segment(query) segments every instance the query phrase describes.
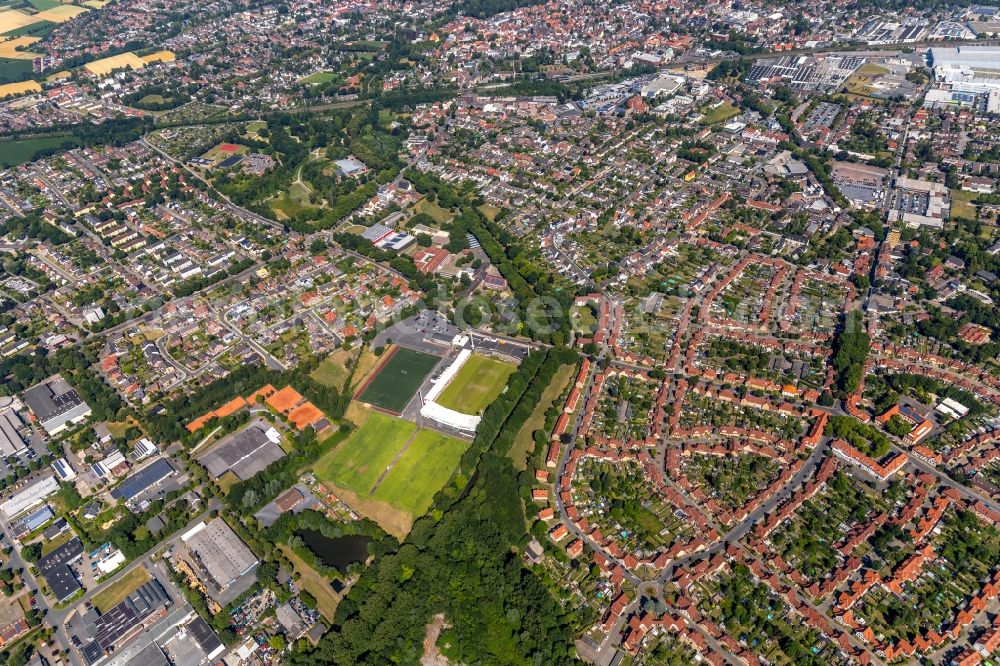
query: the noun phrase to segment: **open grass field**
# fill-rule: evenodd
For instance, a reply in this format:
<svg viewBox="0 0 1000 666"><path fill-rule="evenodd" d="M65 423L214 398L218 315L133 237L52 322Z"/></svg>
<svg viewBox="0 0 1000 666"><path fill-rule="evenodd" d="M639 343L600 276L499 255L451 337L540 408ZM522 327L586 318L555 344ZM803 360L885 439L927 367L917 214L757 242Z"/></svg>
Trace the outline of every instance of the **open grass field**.
<svg viewBox="0 0 1000 666"><path fill-rule="evenodd" d="M516 370L516 365L485 356L471 355L435 402L443 406L465 414L478 414L502 392L510 375Z"/></svg>
<svg viewBox="0 0 1000 666"><path fill-rule="evenodd" d="M10 59L31 60L39 55L27 49L30 45L40 40L40 37L27 36L20 36L0 42L0 58Z"/></svg>
<svg viewBox="0 0 1000 666"><path fill-rule="evenodd" d="M953 188L950 192L951 200L950 217L955 218L957 217L972 220L976 220L976 206L971 202L977 198L976 193Z"/></svg>
<svg viewBox="0 0 1000 666"><path fill-rule="evenodd" d="M329 581L317 572L285 545L281 544L279 549L283 555L289 559L294 569L294 573L299 575L298 584L317 599L317 609L328 622L332 621L339 600L330 585Z"/></svg>
<svg viewBox="0 0 1000 666"><path fill-rule="evenodd" d="M416 431L416 424L374 412L369 414L367 421L338 446L320 458L313 468L317 478L365 496L372 490L381 475Z"/></svg>
<svg viewBox="0 0 1000 666"><path fill-rule="evenodd" d="M493 206L489 204L483 204L477 209L492 223L501 210L499 207Z"/></svg>
<svg viewBox="0 0 1000 666"><path fill-rule="evenodd" d="M703 111L704 116L700 122L703 125L711 125L723 122L739 114L739 109L727 101L717 105L713 108L708 108Z"/></svg>
<svg viewBox="0 0 1000 666"><path fill-rule="evenodd" d="M27 162L32 161L39 152L51 148L57 148L67 143L78 145L78 140L70 135L59 136L4 142L0 142L0 167L7 168Z"/></svg>
<svg viewBox="0 0 1000 666"><path fill-rule="evenodd" d="M259 132L267 127L267 122L262 120L254 121L247 124L243 135L249 138L260 140Z"/></svg>
<svg viewBox="0 0 1000 666"><path fill-rule="evenodd" d="M875 63L867 63L859 68L849 77L845 83L846 91L851 94L868 97L873 94L876 90L872 83L876 79L884 75L889 73L890 70Z"/></svg>
<svg viewBox="0 0 1000 666"><path fill-rule="evenodd" d="M97 594L92 599L93 605L103 613L114 607L141 585L150 580L151 576L144 566L140 565L131 570L114 583Z"/></svg>
<svg viewBox="0 0 1000 666"><path fill-rule="evenodd" d="M74 538L75 534L72 530L67 530L60 535L48 541L46 541L42 544L41 551L42 555L46 555Z"/></svg>
<svg viewBox="0 0 1000 666"><path fill-rule="evenodd" d="M326 387L339 389L343 384L347 376L347 370L343 362L338 362L332 355L320 363L310 376L316 381Z"/></svg>
<svg viewBox="0 0 1000 666"><path fill-rule="evenodd" d="M358 397L361 401L399 414L410 401L425 378L439 361L438 357L405 348L399 347L371 380Z"/></svg>
<svg viewBox="0 0 1000 666"><path fill-rule="evenodd" d="M415 213L425 213L435 220L439 224L449 223L454 216L450 211L427 199L423 198L414 205L414 209Z"/></svg>
<svg viewBox="0 0 1000 666"><path fill-rule="evenodd" d="M309 85L317 85L330 82L336 78L336 76L333 72L325 71L318 71L299 80L297 83Z"/></svg>
<svg viewBox="0 0 1000 666"><path fill-rule="evenodd" d="M29 4L37 10L42 11L63 5L57 0L29 0Z"/></svg>
<svg viewBox="0 0 1000 666"><path fill-rule="evenodd" d="M430 508L434 495L447 483L467 448L469 443L429 430L421 430L415 437L403 455L395 464L372 495L373 499L384 501L417 517L422 516Z"/></svg>
<svg viewBox="0 0 1000 666"><path fill-rule="evenodd" d="M16 82L31 78L33 71L32 63L30 60L6 58L0 58L0 84L7 82Z"/></svg>
<svg viewBox="0 0 1000 666"><path fill-rule="evenodd" d="M303 206L297 202L286 197L281 197L283 198L271 200L269 205L281 219L290 219L296 216L302 210Z"/></svg>
<svg viewBox="0 0 1000 666"><path fill-rule="evenodd" d="M371 348L366 346L363 349L357 363L352 390L357 387L362 385L372 371L378 364L380 357L375 355Z"/></svg>
<svg viewBox="0 0 1000 666"><path fill-rule="evenodd" d="M545 412L562 393L573 379L577 368L570 363L559 368L552 381L544 390L530 417L522 424L508 453L515 467L520 470L526 469L529 462L529 455L534 447L533 433L544 426L545 420Z"/></svg>
<svg viewBox="0 0 1000 666"><path fill-rule="evenodd" d="M217 480L218 483L223 493L227 494L234 485L239 482L239 478L232 470L228 470L221 476Z"/></svg>

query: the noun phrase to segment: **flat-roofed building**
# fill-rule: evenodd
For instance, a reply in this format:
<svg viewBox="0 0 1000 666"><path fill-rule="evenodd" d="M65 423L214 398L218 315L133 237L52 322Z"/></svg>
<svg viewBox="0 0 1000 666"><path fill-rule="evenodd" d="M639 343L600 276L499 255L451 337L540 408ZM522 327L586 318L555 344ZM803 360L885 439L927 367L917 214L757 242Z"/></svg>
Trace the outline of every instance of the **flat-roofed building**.
<svg viewBox="0 0 1000 666"><path fill-rule="evenodd" d="M213 477L217 478L230 471L244 481L285 455L279 444L281 436L275 428L262 421L255 421L242 430L224 440L201 456L199 460Z"/></svg>
<svg viewBox="0 0 1000 666"><path fill-rule="evenodd" d="M82 423L91 413L91 409L80 397L76 391L58 374L23 392L23 400L41 425L49 435L55 435L72 425Z"/></svg>
<svg viewBox="0 0 1000 666"><path fill-rule="evenodd" d="M21 429L24 427L24 423L18 413L13 409L8 409L0 413L0 454L4 457L19 455L25 451L27 447L23 439L20 434Z"/></svg>
<svg viewBox="0 0 1000 666"><path fill-rule="evenodd" d="M54 476L48 476L27 487L11 496L8 500L0 504L0 510L10 519L15 517L26 511L39 505L48 497L59 490L59 483Z"/></svg>
<svg viewBox="0 0 1000 666"><path fill-rule="evenodd" d="M217 518L209 522L200 524L183 535L182 540L189 548L204 571L218 589L223 590L256 566L258 560L250 549L235 533L222 518Z"/></svg>

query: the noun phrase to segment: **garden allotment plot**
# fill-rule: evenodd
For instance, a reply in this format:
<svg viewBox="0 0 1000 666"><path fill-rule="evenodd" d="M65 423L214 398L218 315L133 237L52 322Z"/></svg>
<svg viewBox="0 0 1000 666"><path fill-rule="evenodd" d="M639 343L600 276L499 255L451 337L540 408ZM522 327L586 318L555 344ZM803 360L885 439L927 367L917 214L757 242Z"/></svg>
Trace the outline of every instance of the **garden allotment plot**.
<svg viewBox="0 0 1000 666"><path fill-rule="evenodd" d="M425 378L440 360L439 357L400 347L395 349L358 394L358 399L369 404L399 414L406 407Z"/></svg>

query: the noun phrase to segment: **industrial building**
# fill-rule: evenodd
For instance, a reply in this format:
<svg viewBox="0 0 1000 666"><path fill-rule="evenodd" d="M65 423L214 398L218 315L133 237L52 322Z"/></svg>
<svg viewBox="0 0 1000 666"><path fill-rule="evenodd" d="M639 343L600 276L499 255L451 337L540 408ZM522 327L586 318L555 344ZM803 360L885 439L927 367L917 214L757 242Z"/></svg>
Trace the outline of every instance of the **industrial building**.
<svg viewBox="0 0 1000 666"><path fill-rule="evenodd" d="M83 588L71 566L83 557L85 547L79 537L75 537L38 560L37 566L57 602L62 602Z"/></svg>
<svg viewBox="0 0 1000 666"><path fill-rule="evenodd" d="M978 46L962 45L950 48L931 48L928 56L929 64L933 69L936 80L960 86L968 92L987 92L995 89L1000 91L1000 46Z"/></svg>
<svg viewBox="0 0 1000 666"><path fill-rule="evenodd" d="M48 497L59 490L59 483L54 476L48 476L16 493L0 505L0 509L10 520L22 513L39 505Z"/></svg>
<svg viewBox="0 0 1000 666"><path fill-rule="evenodd" d="M0 456L7 457L19 455L25 451L27 447L20 433L25 425L19 414L13 408L9 408L0 413Z"/></svg>
<svg viewBox="0 0 1000 666"><path fill-rule="evenodd" d="M123 601L100 615L96 609L89 610L82 618L92 638L81 650L88 664L93 664L101 660L139 632L153 620L159 619L172 604L171 598L157 579L153 578L140 586Z"/></svg>
<svg viewBox="0 0 1000 666"><path fill-rule="evenodd" d="M110 492L113 497L127 502L148 489L154 487L175 473L174 469L166 458L159 458L126 479Z"/></svg>
<svg viewBox="0 0 1000 666"><path fill-rule="evenodd" d="M252 551L246 545L233 531L222 518L217 518L208 523L201 523L180 537L191 551L197 563L219 590L224 590L239 578L253 569L258 562Z"/></svg>
<svg viewBox="0 0 1000 666"><path fill-rule="evenodd" d="M91 409L80 397L75 390L58 374L23 392L23 401L35 416L40 424L49 435L55 435L69 427L83 422L91 413Z"/></svg>
<svg viewBox="0 0 1000 666"><path fill-rule="evenodd" d="M284 457L284 452L279 445L282 437L275 428L261 421L256 421L212 448L198 459L213 477L217 478L231 470L240 480L246 480L272 463Z"/></svg>

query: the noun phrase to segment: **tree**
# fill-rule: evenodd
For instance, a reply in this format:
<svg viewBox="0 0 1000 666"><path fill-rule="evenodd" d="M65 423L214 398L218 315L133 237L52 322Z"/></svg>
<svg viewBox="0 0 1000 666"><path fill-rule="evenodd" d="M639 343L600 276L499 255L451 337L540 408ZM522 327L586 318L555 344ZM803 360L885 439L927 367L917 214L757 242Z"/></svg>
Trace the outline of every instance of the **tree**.
<svg viewBox="0 0 1000 666"><path fill-rule="evenodd" d="M38 543L31 543L26 545L22 548L21 555L25 560L36 564L42 554L42 546Z"/></svg>

